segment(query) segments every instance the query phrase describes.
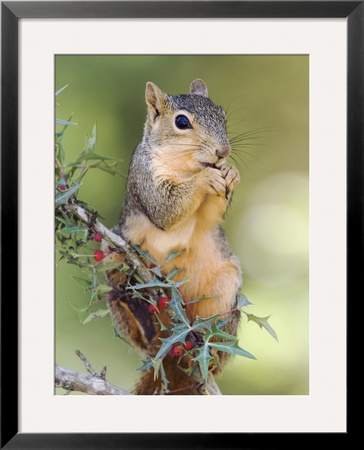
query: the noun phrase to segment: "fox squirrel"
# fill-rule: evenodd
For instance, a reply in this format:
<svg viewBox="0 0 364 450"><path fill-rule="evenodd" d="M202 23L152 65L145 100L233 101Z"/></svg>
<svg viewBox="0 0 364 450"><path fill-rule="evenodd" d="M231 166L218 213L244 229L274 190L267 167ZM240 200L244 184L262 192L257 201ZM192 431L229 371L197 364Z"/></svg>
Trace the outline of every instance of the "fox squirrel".
<svg viewBox="0 0 364 450"><path fill-rule="evenodd" d="M232 193L240 178L237 169L225 162L231 151L230 143L227 137L225 111L209 99L206 84L198 79L191 82L189 94L172 96L164 93L152 82L146 83L146 94L147 114L142 141L134 150L128 174L126 197L119 222L112 230L131 244L147 251L152 259L161 264L171 252L184 251L163 266L163 273L168 274L174 267L180 270L172 279L179 282L189 276L179 289L186 304L186 313L191 321L198 316L204 318L233 310L231 317L223 330L235 336L241 313L235 308L242 284L242 275L239 261L232 253L225 235L220 225L231 199ZM148 310L149 304L145 300L132 297L125 288L126 275L116 270L110 270L108 274L109 283L114 287L109 303L114 321L133 346L147 355L155 355L160 345L160 339L166 333ZM168 389L171 394L199 394L198 390L184 370L191 360L183 357L179 360L168 353L162 362L168 382ZM134 390L135 394L149 395L161 392L162 380L154 377L153 369L144 372ZM124 255L110 251L105 261L112 262L124 260ZM218 352L219 365L213 369L214 373L219 372L221 365L229 358L226 352ZM160 322L168 321L167 312L160 310ZM207 297L195 302L187 303L202 297Z"/></svg>

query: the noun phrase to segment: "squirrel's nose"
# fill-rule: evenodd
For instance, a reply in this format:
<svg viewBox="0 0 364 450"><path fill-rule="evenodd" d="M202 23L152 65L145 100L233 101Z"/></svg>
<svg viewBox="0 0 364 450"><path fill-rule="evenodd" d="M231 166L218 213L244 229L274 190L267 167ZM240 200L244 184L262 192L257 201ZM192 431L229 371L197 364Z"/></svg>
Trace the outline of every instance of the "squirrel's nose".
<svg viewBox="0 0 364 450"><path fill-rule="evenodd" d="M221 145L217 150L216 148L216 155L220 158L224 158L230 155L231 148L229 143Z"/></svg>

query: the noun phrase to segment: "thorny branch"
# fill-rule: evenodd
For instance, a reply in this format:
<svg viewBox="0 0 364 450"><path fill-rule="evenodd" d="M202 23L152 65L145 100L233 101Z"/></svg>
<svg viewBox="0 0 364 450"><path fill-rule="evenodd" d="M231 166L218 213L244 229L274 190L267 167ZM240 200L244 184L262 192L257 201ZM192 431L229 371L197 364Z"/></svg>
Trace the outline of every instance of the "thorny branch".
<svg viewBox="0 0 364 450"><path fill-rule="evenodd" d="M76 203L69 203L64 207L68 212L75 216L89 226L92 222L92 228L97 232L103 235L107 239L114 243L119 248L128 255L128 259L138 274L143 279L145 283L153 282L153 276L143 263L135 250L122 238L111 231L101 223L98 219L93 217L91 213Z"/></svg>
<svg viewBox="0 0 364 450"><path fill-rule="evenodd" d="M103 368L100 374L95 371L85 356L78 350L74 351L83 362L90 375L83 374L63 367L58 365L55 366L55 387L66 389L66 394L72 391L82 392L91 395L132 395L132 394L118 387L117 387L106 381L106 367Z"/></svg>
<svg viewBox="0 0 364 450"><path fill-rule="evenodd" d="M96 373L81 352L76 351L77 354L84 363L90 375L82 374L78 372L56 365L55 370L55 386L64 389L68 392L73 391L83 392L92 395L133 395L133 394L111 384L105 380L106 367L100 374ZM153 275L146 267L137 253L129 244L102 224L102 223L83 207L76 203L69 203L64 206L67 211L89 226L92 225L93 230L101 234L110 241L117 247L127 254L128 260L135 270L145 283L149 283L153 281ZM208 378L204 386L204 395L222 395L213 375L209 374Z"/></svg>
<svg viewBox="0 0 364 450"><path fill-rule="evenodd" d="M87 375L56 365L55 368L55 387L64 389L67 391L74 391L86 393L90 395L133 395L128 392L120 388L113 385L97 375Z"/></svg>

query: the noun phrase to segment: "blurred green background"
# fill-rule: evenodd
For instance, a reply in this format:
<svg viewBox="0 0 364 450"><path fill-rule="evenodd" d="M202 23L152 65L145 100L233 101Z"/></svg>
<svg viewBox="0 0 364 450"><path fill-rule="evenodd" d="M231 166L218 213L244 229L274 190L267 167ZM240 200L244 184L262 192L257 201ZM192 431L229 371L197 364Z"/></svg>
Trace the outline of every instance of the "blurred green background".
<svg viewBox="0 0 364 450"><path fill-rule="evenodd" d="M309 393L309 229L308 225L309 109L309 61L307 56L279 55L256 56L214 55L175 56L163 55L134 56L112 55L60 55L55 58L55 90L70 85L57 97L56 118L67 120L72 112L72 120L79 124L67 129L63 141L68 161L74 159L82 150L95 122L98 128L97 153L122 158L119 169L126 174L133 149L141 139L146 112L144 94L146 81L152 81L169 94L188 93L191 80L201 78L207 83L211 100L227 109L229 138L245 132L245 140L233 148L234 164L239 168L242 180L236 190L224 226L234 252L241 261L244 273L243 292L253 304L246 308L247 312L263 317L271 315L269 322L278 335L279 343L243 315L239 337L239 345L256 356L257 360L235 357L218 381L223 394L246 395L304 395ZM108 381L130 391L139 374L136 370L141 364L138 353L121 340L114 337L108 318L81 325L77 312L69 306L68 301L83 307L90 298L70 276L80 274L78 268L61 262L56 268L55 363L83 372L85 368L73 351L78 348L87 357L95 370L100 371L106 364ZM94 170L87 175L78 196L98 211L106 226L111 227L117 222L124 197L125 179Z"/></svg>

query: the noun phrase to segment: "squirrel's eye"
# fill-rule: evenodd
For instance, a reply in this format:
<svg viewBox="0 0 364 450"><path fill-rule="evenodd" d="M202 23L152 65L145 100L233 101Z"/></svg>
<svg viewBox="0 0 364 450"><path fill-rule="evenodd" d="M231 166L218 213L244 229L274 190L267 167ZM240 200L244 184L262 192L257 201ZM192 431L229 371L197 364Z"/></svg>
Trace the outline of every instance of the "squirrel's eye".
<svg viewBox="0 0 364 450"><path fill-rule="evenodd" d="M192 127L189 120L186 116L182 115L178 115L175 120L175 125L176 123L177 128L184 130Z"/></svg>

